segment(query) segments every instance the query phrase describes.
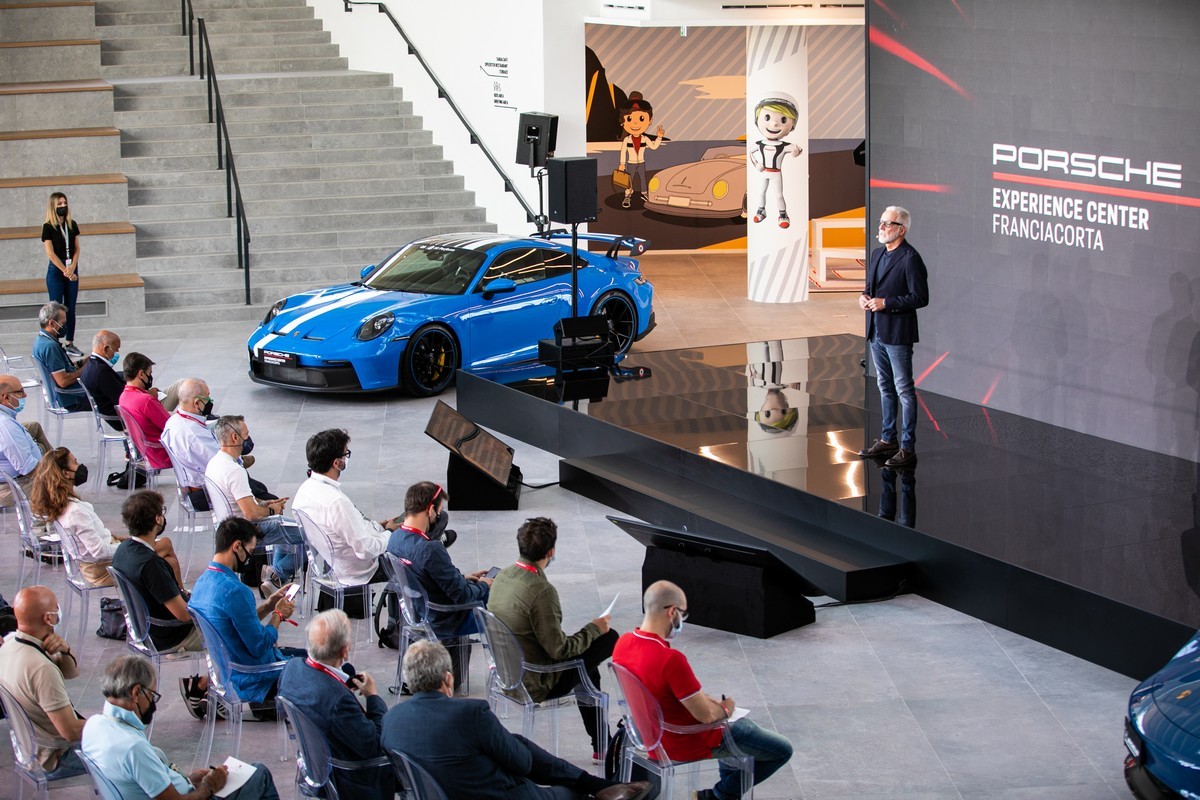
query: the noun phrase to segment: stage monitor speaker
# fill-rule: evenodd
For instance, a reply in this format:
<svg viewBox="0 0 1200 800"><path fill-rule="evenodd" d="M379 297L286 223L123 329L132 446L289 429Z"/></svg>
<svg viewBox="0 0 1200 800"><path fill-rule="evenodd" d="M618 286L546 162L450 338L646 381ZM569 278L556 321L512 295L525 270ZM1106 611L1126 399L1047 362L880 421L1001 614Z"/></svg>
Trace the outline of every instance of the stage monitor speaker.
<svg viewBox="0 0 1200 800"><path fill-rule="evenodd" d="M539 112L522 112L519 117L516 158L516 163L532 167L546 166L547 158L553 156L556 148L558 116Z"/></svg>
<svg viewBox="0 0 1200 800"><path fill-rule="evenodd" d="M573 224L594 221L597 216L597 160L589 157L573 157L569 158L551 158L547 160L549 183L549 219L554 222Z"/></svg>
<svg viewBox="0 0 1200 800"><path fill-rule="evenodd" d="M521 470L513 462L513 449L440 400L435 405L425 432L450 451L447 472L447 492L451 495L453 508L460 510L518 510L522 476Z"/></svg>

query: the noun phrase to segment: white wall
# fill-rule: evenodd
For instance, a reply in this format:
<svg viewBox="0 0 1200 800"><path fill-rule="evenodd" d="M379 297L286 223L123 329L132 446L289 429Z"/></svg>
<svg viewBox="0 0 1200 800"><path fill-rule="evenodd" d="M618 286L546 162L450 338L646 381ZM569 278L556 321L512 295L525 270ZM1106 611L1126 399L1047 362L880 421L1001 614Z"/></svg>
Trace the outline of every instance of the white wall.
<svg viewBox="0 0 1200 800"><path fill-rule="evenodd" d="M584 28L581 0L442 0L421 4L392 0L390 10L486 145L536 212L538 202L536 182L530 178L528 168L515 163L518 111L542 111L559 115L557 156L585 155L585 133L580 111L584 106ZM349 61L350 69L390 73L443 150L487 214L503 233L525 234L534 230L516 199L504 190L502 182L444 100L438 99L434 86L385 15L378 13L375 6L358 6L346 14L341 0L307 0ZM509 77L489 77L483 70L484 64L500 57L508 58ZM493 86L498 82L510 109L494 106Z"/></svg>

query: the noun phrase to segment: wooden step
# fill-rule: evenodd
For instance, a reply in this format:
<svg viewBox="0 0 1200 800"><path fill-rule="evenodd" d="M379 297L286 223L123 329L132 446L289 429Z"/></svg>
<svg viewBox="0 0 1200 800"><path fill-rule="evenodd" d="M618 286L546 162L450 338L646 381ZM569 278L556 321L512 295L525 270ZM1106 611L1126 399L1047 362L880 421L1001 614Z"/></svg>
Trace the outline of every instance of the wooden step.
<svg viewBox="0 0 1200 800"><path fill-rule="evenodd" d="M134 234L136 230L132 223L126 221L116 222L84 223L79 225L80 235L86 236L107 235ZM0 240L33 239L40 239L42 226L29 226L27 227L18 227L0 228Z"/></svg>
<svg viewBox="0 0 1200 800"><path fill-rule="evenodd" d="M68 39L66 40L46 40L11 42L0 42L0 49L19 48L52 47L69 46L100 46L100 39Z"/></svg>
<svg viewBox="0 0 1200 800"><path fill-rule="evenodd" d="M94 290L113 289L141 288L145 285L141 276L135 273L115 273L96 275L85 274L79 277L80 290L96 291ZM0 295L35 294L46 290L46 282L43 278L27 279L4 280L0 281Z"/></svg>
<svg viewBox="0 0 1200 800"><path fill-rule="evenodd" d="M0 179L0 189L31 188L53 186L70 186L112 184L127 184L127 178L124 174L116 173L64 176L49 176Z"/></svg>
<svg viewBox="0 0 1200 800"><path fill-rule="evenodd" d="M18 131L0 131L0 141L15 141L32 139L74 138L109 136L120 136L120 130L114 127L84 127L78 128L49 129Z"/></svg>
<svg viewBox="0 0 1200 800"><path fill-rule="evenodd" d="M5 3L0 4L0 10L25 9L52 8L70 7L95 6L94 0L44 0L40 2Z"/></svg>
<svg viewBox="0 0 1200 800"><path fill-rule="evenodd" d="M112 84L100 79L88 79L86 80L29 82L0 84L0 95L11 95L78 92L113 91Z"/></svg>

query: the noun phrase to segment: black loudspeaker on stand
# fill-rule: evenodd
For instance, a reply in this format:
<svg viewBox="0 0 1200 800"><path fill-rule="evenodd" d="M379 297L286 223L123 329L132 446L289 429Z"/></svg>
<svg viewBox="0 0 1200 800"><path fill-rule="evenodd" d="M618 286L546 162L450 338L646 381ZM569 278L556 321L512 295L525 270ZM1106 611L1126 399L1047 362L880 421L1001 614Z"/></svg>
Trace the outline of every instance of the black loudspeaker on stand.
<svg viewBox="0 0 1200 800"><path fill-rule="evenodd" d="M447 470L447 489L454 510L518 510L523 476L519 467L513 463L505 486L498 484L476 466L452 451L449 455Z"/></svg>
<svg viewBox="0 0 1200 800"><path fill-rule="evenodd" d="M597 218L597 159L585 157L549 158L547 164L549 183L549 219L554 222L575 224L593 221Z"/></svg>

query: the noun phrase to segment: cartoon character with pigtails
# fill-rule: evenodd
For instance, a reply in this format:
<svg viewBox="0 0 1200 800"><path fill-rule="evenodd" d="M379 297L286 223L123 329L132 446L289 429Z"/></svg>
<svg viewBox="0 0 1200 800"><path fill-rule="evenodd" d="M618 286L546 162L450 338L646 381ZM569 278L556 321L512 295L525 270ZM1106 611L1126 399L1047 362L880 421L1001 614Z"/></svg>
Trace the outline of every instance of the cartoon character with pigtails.
<svg viewBox="0 0 1200 800"><path fill-rule="evenodd" d="M781 92L776 92L762 99L756 104L754 114L756 126L763 138L751 144L749 156L750 161L763 176L762 189L757 210L752 220L757 224L766 219L767 192L772 191L779 212L778 225L785 229L790 227L784 196L782 170L783 161L789 155L797 157L803 152L799 145L784 140L795 128L798 114L797 103L791 96Z"/></svg>
<svg viewBox="0 0 1200 800"><path fill-rule="evenodd" d="M627 101L618 112L622 130L627 134L622 141L619 170L629 175L629 185L625 188L622 207L627 209L631 207L631 198L636 184L643 200L646 200L647 182L645 167L645 151L659 149L665 135L665 130L660 124L657 128L655 137L645 136L653 116L653 110L651 104L645 100L640 92L635 91L630 93Z"/></svg>

